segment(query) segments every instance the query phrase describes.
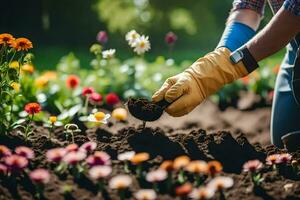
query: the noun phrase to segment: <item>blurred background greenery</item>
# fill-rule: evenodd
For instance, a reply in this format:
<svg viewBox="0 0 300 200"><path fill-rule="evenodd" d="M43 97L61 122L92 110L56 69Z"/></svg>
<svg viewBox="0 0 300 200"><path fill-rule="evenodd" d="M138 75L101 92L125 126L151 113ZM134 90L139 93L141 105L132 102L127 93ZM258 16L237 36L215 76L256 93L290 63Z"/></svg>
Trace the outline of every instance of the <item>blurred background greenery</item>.
<svg viewBox="0 0 300 200"><path fill-rule="evenodd" d="M1 2L0 23L0 32L9 32L16 36L24 36L33 41L34 47L33 51L36 56L35 65L38 69L54 69L60 58L72 51L81 60L81 67L88 67L92 56L88 50L90 45L95 42L97 33L101 30L106 30L110 36L105 48L117 48L117 58L126 59L133 55L124 39L125 33L133 29L150 36L151 46L151 53L146 54L146 59L150 61L154 60L158 55L169 56L168 52L168 48L164 41L164 37L167 32L173 31L178 37L172 56L176 62L180 62L184 60L194 60L215 47L221 35L224 28L226 19L231 8L232 0L187 0L185 1L179 0L71 0L6 0ZM265 62L270 62L275 64L280 62L283 52L282 51ZM261 27L268 22L271 17L271 11L267 8Z"/></svg>

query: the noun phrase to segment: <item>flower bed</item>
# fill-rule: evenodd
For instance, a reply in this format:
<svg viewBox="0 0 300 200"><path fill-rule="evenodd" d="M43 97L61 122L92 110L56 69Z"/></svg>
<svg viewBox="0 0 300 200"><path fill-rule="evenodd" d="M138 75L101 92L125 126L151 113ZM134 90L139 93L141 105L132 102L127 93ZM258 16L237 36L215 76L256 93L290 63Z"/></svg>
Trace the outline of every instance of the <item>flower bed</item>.
<svg viewBox="0 0 300 200"><path fill-rule="evenodd" d="M36 196L42 196L48 199L61 199L65 197L72 197L76 199L83 197L92 198L118 199L120 195L127 199L135 198L142 199L136 196L145 195L145 199L152 199L151 196L155 196L159 199L171 199L188 196L193 199L209 198L218 199L222 196L226 199L253 199L257 198L270 199L285 199L298 197L300 185L299 176L299 164L300 158L298 154L282 154L282 151L270 145L264 148L257 144L252 146L242 133L235 140L229 132L220 132L207 135L204 130L194 130L186 134L168 131L158 128L137 129L133 127L124 128L116 133L102 128L88 130L84 133L74 135L74 141L78 146L66 141L64 131L58 128L51 143L48 139L47 128L37 127L32 141L28 144L17 135L1 136L1 143L7 144L11 151L15 149L15 153L26 158L19 160L18 168L7 174L2 170L2 176L0 189L2 199L15 199L21 196L25 199L32 199ZM22 154L15 147L26 145L35 151L33 155L29 149L24 149ZM6 165L11 152L1 159ZM48 171L36 171L41 168ZM219 189L215 189L216 181ZM25 164L23 160L28 160Z"/></svg>
<svg viewBox="0 0 300 200"><path fill-rule="evenodd" d="M140 57L120 67L120 61L114 59L115 49L103 50L99 44L92 45L91 52L96 56L92 63L95 71L78 70L77 61L71 56L63 59L58 68L58 72L44 72L40 75L34 72L33 55L26 52L33 47L31 42L24 38L15 39L11 34L0 34L1 51L0 64L1 68L0 79L1 86L0 123L0 199L73 199L90 198L119 199L237 199L251 199L255 198L272 199L285 199L297 197L300 192L299 171L300 158L298 153L289 154L272 146L262 147L258 144L251 145L244 135L238 135L236 139L228 132L222 131L208 135L197 123L189 121L180 129L175 130L174 121L168 123L169 128L154 123L141 126L133 125L121 100L129 96L142 95L147 91L135 78L144 79L146 62ZM134 31L127 33L126 39L137 55L141 56L150 49L149 38ZM165 41L173 47L176 37L170 33ZM107 35L101 31L98 36L99 43L107 42ZM224 121L224 128L233 126ZM127 78L122 79L125 71ZM158 80L164 80L162 74Z"/></svg>

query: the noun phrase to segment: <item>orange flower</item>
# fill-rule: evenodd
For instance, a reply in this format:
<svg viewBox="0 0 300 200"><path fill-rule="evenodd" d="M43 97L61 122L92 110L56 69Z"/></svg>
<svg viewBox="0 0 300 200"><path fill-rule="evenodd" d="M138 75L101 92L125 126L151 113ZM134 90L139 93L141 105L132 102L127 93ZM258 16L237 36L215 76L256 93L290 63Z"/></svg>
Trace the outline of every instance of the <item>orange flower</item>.
<svg viewBox="0 0 300 200"><path fill-rule="evenodd" d="M250 81L250 80L249 76L244 76L246 77L241 78L241 82L242 81L244 85L248 85Z"/></svg>
<svg viewBox="0 0 300 200"><path fill-rule="evenodd" d="M69 75L66 80L66 84L68 88L73 89L75 89L79 84L80 80L78 76L74 75Z"/></svg>
<svg viewBox="0 0 300 200"><path fill-rule="evenodd" d="M188 156L182 155L184 156L180 156L175 159L173 164L173 168L177 170L184 168L186 166L190 163L190 158Z"/></svg>
<svg viewBox="0 0 300 200"><path fill-rule="evenodd" d="M54 71L47 71L45 72L41 75L49 80L53 80L57 79L57 73Z"/></svg>
<svg viewBox="0 0 300 200"><path fill-rule="evenodd" d="M186 183L180 186L176 187L175 192L177 196L186 196L191 192L193 188L192 184L188 183Z"/></svg>
<svg viewBox="0 0 300 200"><path fill-rule="evenodd" d="M32 115L40 112L41 111L41 107L39 103L33 102L34 103L30 103L26 104L24 109L27 113Z"/></svg>
<svg viewBox="0 0 300 200"><path fill-rule="evenodd" d="M5 34L0 34L0 45L2 44L7 45L11 45L15 40L15 39L11 34L3 33Z"/></svg>
<svg viewBox="0 0 300 200"><path fill-rule="evenodd" d="M159 168L169 172L174 170L173 165L173 161L169 160L164 161L162 164L161 164Z"/></svg>
<svg viewBox="0 0 300 200"><path fill-rule="evenodd" d="M11 47L12 47L17 51L27 51L32 48L33 48L32 42L29 40L25 38L19 38L15 40L11 45Z"/></svg>
<svg viewBox="0 0 300 200"><path fill-rule="evenodd" d="M34 72L34 66L30 64L24 64L21 68L22 72L25 72L31 74Z"/></svg>
<svg viewBox="0 0 300 200"><path fill-rule="evenodd" d="M209 161L208 164L208 172L211 176L215 176L214 175L221 172L223 168L221 163L218 161Z"/></svg>
<svg viewBox="0 0 300 200"><path fill-rule="evenodd" d="M150 156L148 153L144 152L142 153L138 153L134 155L131 159L131 163L135 165L138 165L148 160L149 160Z"/></svg>
<svg viewBox="0 0 300 200"><path fill-rule="evenodd" d="M195 161L191 161L185 168L185 170L192 173L201 174L207 174L208 170L208 166L206 162L204 161L197 160Z"/></svg>

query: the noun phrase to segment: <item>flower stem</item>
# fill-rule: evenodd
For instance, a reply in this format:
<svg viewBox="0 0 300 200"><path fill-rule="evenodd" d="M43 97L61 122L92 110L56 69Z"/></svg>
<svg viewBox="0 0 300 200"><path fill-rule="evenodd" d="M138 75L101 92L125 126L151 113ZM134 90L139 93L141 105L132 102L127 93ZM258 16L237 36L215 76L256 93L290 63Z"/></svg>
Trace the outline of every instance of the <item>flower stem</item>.
<svg viewBox="0 0 300 200"><path fill-rule="evenodd" d="M28 123L26 127L24 135L25 135L25 141L27 141L29 136L30 127L32 120L33 122L34 114L32 114L31 117L29 117Z"/></svg>

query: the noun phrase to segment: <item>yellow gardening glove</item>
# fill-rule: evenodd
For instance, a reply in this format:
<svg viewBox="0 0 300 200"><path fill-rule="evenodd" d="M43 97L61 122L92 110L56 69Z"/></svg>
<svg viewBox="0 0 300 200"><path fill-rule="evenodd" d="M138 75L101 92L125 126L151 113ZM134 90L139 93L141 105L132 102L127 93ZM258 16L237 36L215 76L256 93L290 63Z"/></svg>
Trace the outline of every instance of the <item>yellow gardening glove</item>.
<svg viewBox="0 0 300 200"><path fill-rule="evenodd" d="M155 103L163 99L169 102L173 102L166 110L167 113L175 117L182 116L190 112L206 98L217 91L223 86L228 83L230 83L248 74L248 72L242 62L233 65L230 60L230 56L231 52L227 48L221 47L199 59L183 72L167 79L160 89L154 94L152 98Z"/></svg>

